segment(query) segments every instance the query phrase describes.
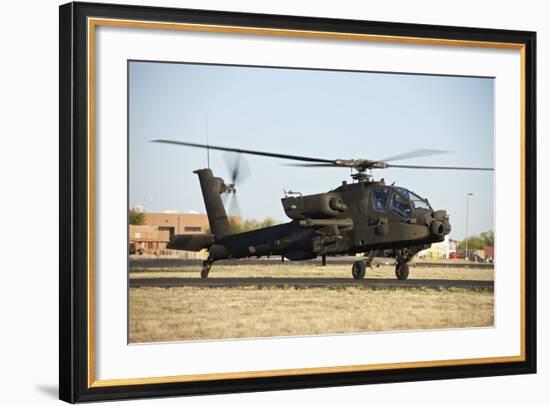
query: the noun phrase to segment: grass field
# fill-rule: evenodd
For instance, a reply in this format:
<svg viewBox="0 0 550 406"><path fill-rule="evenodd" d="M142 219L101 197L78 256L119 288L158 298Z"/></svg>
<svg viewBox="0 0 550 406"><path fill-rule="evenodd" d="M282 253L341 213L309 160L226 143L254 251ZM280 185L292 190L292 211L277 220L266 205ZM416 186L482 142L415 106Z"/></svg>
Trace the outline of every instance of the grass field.
<svg viewBox="0 0 550 406"><path fill-rule="evenodd" d="M284 288L252 287L172 287L168 288L142 287L130 289L129 331L131 343L190 340L222 339L367 332L420 329L434 329L493 326L494 320L494 298L492 290L447 288L380 288L370 287ZM211 272L211 277L351 277L348 265L306 266L280 264L267 267L259 265L231 266L218 266ZM493 280L493 269L463 269L411 268L410 278ZM169 269L130 273L131 277L199 277L199 267ZM393 267L382 266L367 272L367 277L380 278L394 278Z"/></svg>

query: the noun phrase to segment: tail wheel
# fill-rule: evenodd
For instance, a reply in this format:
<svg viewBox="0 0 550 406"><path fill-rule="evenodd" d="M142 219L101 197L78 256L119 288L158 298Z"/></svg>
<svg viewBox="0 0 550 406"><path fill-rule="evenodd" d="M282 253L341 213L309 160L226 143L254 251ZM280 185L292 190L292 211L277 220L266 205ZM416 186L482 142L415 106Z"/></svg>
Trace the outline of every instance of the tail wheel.
<svg viewBox="0 0 550 406"><path fill-rule="evenodd" d="M201 278L205 279L206 277L207 279L212 265L213 260L212 262L210 259L206 259L208 260L203 261L203 265L201 273Z"/></svg>
<svg viewBox="0 0 550 406"><path fill-rule="evenodd" d="M366 271L366 265L364 261L355 261L352 267L352 274L354 279L363 279L365 275Z"/></svg>
<svg viewBox="0 0 550 406"><path fill-rule="evenodd" d="M408 278L409 274L409 266L407 262L398 262L396 266L396 268L395 273L398 280L405 280Z"/></svg>

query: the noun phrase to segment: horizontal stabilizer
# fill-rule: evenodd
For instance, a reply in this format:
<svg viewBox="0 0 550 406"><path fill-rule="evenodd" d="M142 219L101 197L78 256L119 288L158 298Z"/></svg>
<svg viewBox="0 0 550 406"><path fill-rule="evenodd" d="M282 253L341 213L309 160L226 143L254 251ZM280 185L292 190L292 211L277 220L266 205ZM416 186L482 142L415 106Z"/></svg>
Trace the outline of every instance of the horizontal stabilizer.
<svg viewBox="0 0 550 406"><path fill-rule="evenodd" d="M166 248L169 249L191 251L200 251L209 247L214 241L214 236L210 234L201 234L197 235L187 234L182 235L175 235L173 239L168 243Z"/></svg>

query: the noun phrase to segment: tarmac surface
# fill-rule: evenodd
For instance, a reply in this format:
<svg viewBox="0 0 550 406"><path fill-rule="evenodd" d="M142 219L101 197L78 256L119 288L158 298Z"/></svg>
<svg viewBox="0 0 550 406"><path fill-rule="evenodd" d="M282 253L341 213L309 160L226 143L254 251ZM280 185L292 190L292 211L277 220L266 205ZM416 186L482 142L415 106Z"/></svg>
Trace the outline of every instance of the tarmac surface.
<svg viewBox="0 0 550 406"><path fill-rule="evenodd" d="M138 287L181 287L185 286L202 287L227 287L250 286L295 287L321 287L362 286L377 287L410 288L426 287L433 288L463 288L494 289L494 281L464 280L426 279L409 279L405 280L389 279L365 279L357 280L349 278L266 278L259 277L233 278L220 278L216 277L207 279L197 278L133 278L129 279L129 285L131 288Z"/></svg>
<svg viewBox="0 0 550 406"><path fill-rule="evenodd" d="M131 272L133 267L142 269L149 268L168 268L197 265L198 266L202 265L202 260L196 260L176 258L153 258L131 257L129 261L129 266ZM233 260L226 260L216 261L215 265L227 265L231 266L246 265L273 264L302 264L321 265L321 259L317 259L297 262L287 261L282 262L280 258L275 258L270 258L254 259L256 258ZM482 263L458 261L441 262L413 261L408 264L412 267L433 267L446 268L450 267L455 268L475 268L490 269L494 268L494 264L490 263ZM356 257L327 257L327 265L349 265L361 258ZM395 264L395 260L391 258L374 258L373 265L391 265Z"/></svg>

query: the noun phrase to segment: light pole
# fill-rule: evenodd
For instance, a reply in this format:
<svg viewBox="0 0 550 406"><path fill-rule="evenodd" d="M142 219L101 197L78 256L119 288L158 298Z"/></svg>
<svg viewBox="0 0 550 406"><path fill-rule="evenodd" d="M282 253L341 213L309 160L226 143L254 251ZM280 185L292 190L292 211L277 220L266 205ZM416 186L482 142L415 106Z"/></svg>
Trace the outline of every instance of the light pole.
<svg viewBox="0 0 550 406"><path fill-rule="evenodd" d="M474 195L470 192L466 194L466 229L465 242L466 240L465 249L465 259L467 260L469 259L468 250L468 236L469 216L469 197Z"/></svg>

